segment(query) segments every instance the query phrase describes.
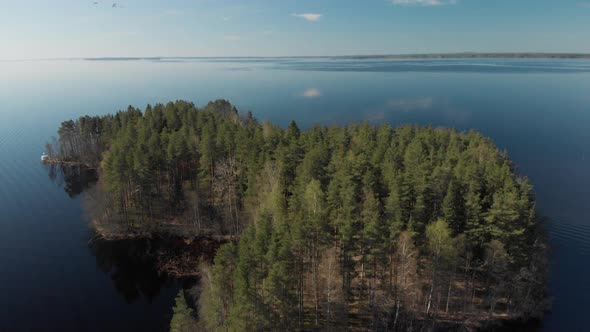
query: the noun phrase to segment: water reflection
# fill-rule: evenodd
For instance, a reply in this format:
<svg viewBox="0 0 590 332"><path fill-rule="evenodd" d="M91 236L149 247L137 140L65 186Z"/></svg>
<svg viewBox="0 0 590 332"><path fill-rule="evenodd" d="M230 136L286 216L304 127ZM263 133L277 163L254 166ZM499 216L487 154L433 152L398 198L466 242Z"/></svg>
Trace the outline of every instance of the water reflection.
<svg viewBox="0 0 590 332"><path fill-rule="evenodd" d="M302 97L309 98L316 98L321 96L322 94L320 90L316 88L308 88L310 89L306 89L301 95Z"/></svg>
<svg viewBox="0 0 590 332"><path fill-rule="evenodd" d="M435 100L439 105L441 102L433 97L419 97L415 98L406 98L390 99L366 112L363 120L375 123L379 123L384 122L394 117L404 113L408 113L424 111L430 111L435 105Z"/></svg>
<svg viewBox="0 0 590 332"><path fill-rule="evenodd" d="M185 284L192 284L198 276L200 262L211 262L217 249L221 243L217 241L204 238L196 238L190 239L174 236L166 232L165 227L155 229L146 227L143 232L136 229L132 232L119 232L119 238L105 238L105 234L99 233L102 228L95 228L91 218L105 208L105 193L97 186L98 174L95 170L80 166L57 164L45 164L50 179L67 193L70 198L82 197L82 206L92 228L88 245L91 255L95 257L97 266L102 272L110 276L115 288L128 304L144 299L150 302L154 301L160 294L162 290L172 287L179 281ZM133 234L143 234L143 237L133 237Z"/></svg>
<svg viewBox="0 0 590 332"><path fill-rule="evenodd" d="M115 288L124 298L127 303L132 303L142 297L150 301L154 300L159 294L161 289L170 287L175 282L193 283L198 277L200 263L205 262L209 263L213 260L215 252L221 243L206 239L195 239L189 240L177 237L169 237L165 235L155 235L150 238L145 238L106 240L97 235L89 243L90 250L96 261L98 268L111 277Z"/></svg>
<svg viewBox="0 0 590 332"><path fill-rule="evenodd" d="M48 171L49 178L66 192L70 198L75 198L92 185L98 180L98 175L96 170L78 165L66 165L58 163L45 164L45 166Z"/></svg>
<svg viewBox="0 0 590 332"><path fill-rule="evenodd" d="M156 255L158 248L157 244L153 240L148 239L110 240L96 239L90 242L89 247L92 254L96 258L96 262L99 269L110 276L116 289L125 299L127 303L131 303L143 296L150 301L157 297L162 287L174 281L165 274L159 273L156 267Z"/></svg>

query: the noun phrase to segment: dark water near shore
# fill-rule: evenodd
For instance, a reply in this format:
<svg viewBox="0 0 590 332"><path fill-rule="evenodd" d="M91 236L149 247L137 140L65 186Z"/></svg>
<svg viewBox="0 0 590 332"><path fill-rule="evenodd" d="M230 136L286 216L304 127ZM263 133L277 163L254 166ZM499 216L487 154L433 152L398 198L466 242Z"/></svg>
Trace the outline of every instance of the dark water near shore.
<svg viewBox="0 0 590 332"><path fill-rule="evenodd" d="M590 258L590 60L461 59L457 60L375 60L365 61L314 59L250 59L166 59L158 61L66 61L0 62L0 278L0 331L37 330L131 330L162 331L167 330L175 295L180 283L154 272L151 261L142 256L144 244L132 241L111 243L88 242L93 236L84 217L80 196L68 195L59 181L50 179L48 170L38 162L45 143L55 133L60 121L82 115L110 113L130 104L141 107L151 103L180 99L192 100L200 105L217 98L227 98L243 112L252 110L256 117L283 125L294 119L304 128L316 123L331 124L363 120L378 123L415 123L477 130L492 138L518 164L520 173L529 177L535 186L540 214L549 218L547 226L553 248L551 291L554 298L553 311L544 321L544 331L584 330L587 326L590 268L587 264Z"/></svg>

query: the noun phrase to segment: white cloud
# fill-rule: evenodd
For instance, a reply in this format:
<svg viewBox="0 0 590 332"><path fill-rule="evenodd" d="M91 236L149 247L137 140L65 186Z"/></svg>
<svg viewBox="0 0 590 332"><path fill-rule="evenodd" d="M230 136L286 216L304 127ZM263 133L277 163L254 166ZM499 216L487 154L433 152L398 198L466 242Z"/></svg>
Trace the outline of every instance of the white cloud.
<svg viewBox="0 0 590 332"><path fill-rule="evenodd" d="M296 13L292 13L291 16L305 19L305 20L313 22L319 21L320 19L323 15L322 14L312 13L304 13L300 14Z"/></svg>
<svg viewBox="0 0 590 332"><path fill-rule="evenodd" d="M241 36L237 35L224 35L223 38L224 40L231 41L237 41L241 40Z"/></svg>
<svg viewBox="0 0 590 332"><path fill-rule="evenodd" d="M394 5L411 6L434 6L451 5L456 4L458 0L391 0L391 1Z"/></svg>
<svg viewBox="0 0 590 332"><path fill-rule="evenodd" d="M302 93L302 96L308 98L313 98L320 97L322 94L320 90L316 88L309 88Z"/></svg>

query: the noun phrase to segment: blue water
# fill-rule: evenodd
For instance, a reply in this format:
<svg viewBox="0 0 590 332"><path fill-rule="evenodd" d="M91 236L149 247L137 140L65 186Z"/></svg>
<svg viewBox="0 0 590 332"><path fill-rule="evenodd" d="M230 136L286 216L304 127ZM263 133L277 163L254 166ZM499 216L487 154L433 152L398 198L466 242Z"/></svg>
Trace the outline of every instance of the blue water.
<svg viewBox="0 0 590 332"><path fill-rule="evenodd" d="M217 98L227 98L243 112L251 110L257 118L284 125L294 118L303 129L313 124L339 124L362 120L377 123L415 123L477 130L492 138L517 163L519 172L529 177L535 186L539 213L549 220L547 226L553 248L551 290L554 300L552 313L544 320L544 331L584 330L587 326L590 266L586 264L590 256L590 60L445 59L429 60L337 60L326 58L265 58L201 59L170 59L122 61L93 61L79 60L0 62L0 285L0 331L31 330L166 330L178 284L155 274L146 262L135 262L137 249L130 245L89 244L92 234L85 219L80 197L71 198L39 162L44 143L53 135L62 120L86 114L103 114L126 108L130 104L141 107L148 104L186 98L200 105Z"/></svg>

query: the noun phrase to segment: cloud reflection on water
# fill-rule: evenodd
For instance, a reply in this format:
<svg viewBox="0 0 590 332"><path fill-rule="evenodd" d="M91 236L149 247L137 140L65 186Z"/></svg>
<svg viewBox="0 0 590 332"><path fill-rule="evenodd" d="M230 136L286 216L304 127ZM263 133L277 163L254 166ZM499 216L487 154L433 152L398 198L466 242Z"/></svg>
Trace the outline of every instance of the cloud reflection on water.
<svg viewBox="0 0 590 332"><path fill-rule="evenodd" d="M420 97L411 99L405 98L387 100L384 104L366 113L365 120L371 122L380 122L385 120L390 115L398 113L405 113L432 109L434 102L434 97Z"/></svg>
<svg viewBox="0 0 590 332"><path fill-rule="evenodd" d="M302 93L302 96L306 98L316 98L321 96L322 94L320 90L316 88L309 88Z"/></svg>

